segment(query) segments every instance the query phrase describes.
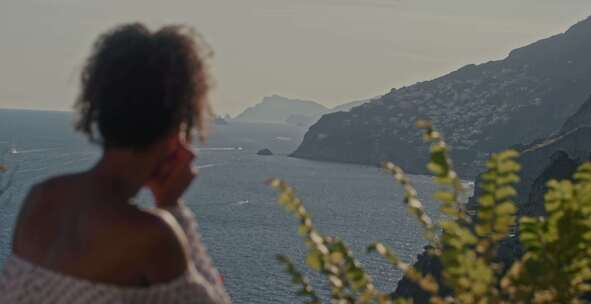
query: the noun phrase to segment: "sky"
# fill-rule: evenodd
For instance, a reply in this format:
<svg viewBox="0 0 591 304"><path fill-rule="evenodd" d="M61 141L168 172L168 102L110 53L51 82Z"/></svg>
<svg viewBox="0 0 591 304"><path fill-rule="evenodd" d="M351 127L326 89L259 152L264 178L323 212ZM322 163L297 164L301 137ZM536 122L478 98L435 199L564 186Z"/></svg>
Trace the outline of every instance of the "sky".
<svg viewBox="0 0 591 304"><path fill-rule="evenodd" d="M211 65L216 85L210 97L216 113L235 115L269 95L277 94L293 98L313 100L328 106L378 96L396 88L437 77L467 64L502 59L513 49L566 30L569 26L591 15L591 0L289 0L35 0L0 0L0 108L17 108L59 110L71 110L78 88L78 78L81 67L97 35L121 23L136 21L144 22L152 28L171 23L190 25L203 35L215 52Z"/></svg>

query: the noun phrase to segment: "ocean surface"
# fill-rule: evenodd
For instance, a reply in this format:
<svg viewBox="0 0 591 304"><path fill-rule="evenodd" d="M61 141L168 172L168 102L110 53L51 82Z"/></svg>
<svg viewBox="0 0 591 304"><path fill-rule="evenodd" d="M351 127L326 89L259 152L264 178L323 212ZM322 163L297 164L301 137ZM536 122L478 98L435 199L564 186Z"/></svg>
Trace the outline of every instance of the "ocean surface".
<svg viewBox="0 0 591 304"><path fill-rule="evenodd" d="M194 162L200 169L200 176L185 195L185 199L197 215L204 240L215 263L224 277L226 286L235 303L301 303L294 294L296 289L275 259L275 254L285 254L292 257L299 269L304 269L305 244L297 232L297 221L286 213L275 201L276 193L263 183L270 177L280 177L295 186L320 232L344 239L374 279L377 287L385 291L393 291L401 275L378 256L366 254L365 249L372 241L382 241L390 245L408 262L412 262L425 245L420 227L404 208L402 191L386 173L375 167L319 162L291 158L286 156L295 149L305 133L305 129L286 125L233 123L215 126L207 145L198 144L198 159ZM0 110L0 161L9 167L10 171L2 176L0 184L10 179L12 184L0 200L0 266L9 253L12 230L23 196L32 184L52 175L86 169L100 157L99 149L74 132L72 127L74 117L71 113L34 111ZM438 219L437 204L430 198L436 188L428 176L412 176L413 182L431 215ZM308 272L314 287L325 295L328 285L313 273ZM259 156L255 154L261 148L268 148L275 152L274 156ZM150 205L150 196L145 192L138 197L142 204Z"/></svg>

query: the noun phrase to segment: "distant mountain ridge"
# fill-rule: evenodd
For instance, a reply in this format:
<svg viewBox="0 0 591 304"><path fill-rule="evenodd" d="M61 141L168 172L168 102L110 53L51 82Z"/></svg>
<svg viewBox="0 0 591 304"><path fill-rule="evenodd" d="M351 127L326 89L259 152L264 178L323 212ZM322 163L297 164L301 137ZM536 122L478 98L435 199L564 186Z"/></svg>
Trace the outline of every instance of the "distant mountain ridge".
<svg viewBox="0 0 591 304"><path fill-rule="evenodd" d="M371 100L372 99L359 100L350 102L331 108L326 107L314 101L295 99L285 97L275 94L275 95L264 97L260 103L248 108L240 114L235 117L234 120L244 122L261 122L284 123L308 127L313 124L324 114L339 111L347 111L353 108Z"/></svg>
<svg viewBox="0 0 591 304"><path fill-rule="evenodd" d="M307 100L293 99L277 95L271 95L263 98L261 102L253 106L248 108L240 114L234 118L234 120L246 122L275 122L284 123L289 116L294 114L311 116L327 112L328 108L316 102Z"/></svg>
<svg viewBox="0 0 591 304"><path fill-rule="evenodd" d="M538 138L544 138L556 132L577 109L591 92L591 17L578 23L565 32L512 51L507 58L478 65L469 65L434 80L422 82L390 92L382 97L357 107L348 112L339 112L325 115L315 124L311 126L302 143L292 155L299 158L367 164L377 164L385 160L393 160L411 173L425 173L427 149L414 125L417 119L430 119L444 135L453 149L452 153L459 171L465 177L473 177L478 173L489 153L515 145L528 143Z"/></svg>

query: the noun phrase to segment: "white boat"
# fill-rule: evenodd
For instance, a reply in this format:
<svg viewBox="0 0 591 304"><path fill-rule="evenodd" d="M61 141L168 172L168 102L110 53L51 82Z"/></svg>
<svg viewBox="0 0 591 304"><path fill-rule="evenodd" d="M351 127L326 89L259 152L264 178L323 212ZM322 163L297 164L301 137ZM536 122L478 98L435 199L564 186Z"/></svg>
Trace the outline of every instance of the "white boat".
<svg viewBox="0 0 591 304"><path fill-rule="evenodd" d="M18 154L18 152L15 145L14 146L14 142L13 141L9 150L10 154Z"/></svg>

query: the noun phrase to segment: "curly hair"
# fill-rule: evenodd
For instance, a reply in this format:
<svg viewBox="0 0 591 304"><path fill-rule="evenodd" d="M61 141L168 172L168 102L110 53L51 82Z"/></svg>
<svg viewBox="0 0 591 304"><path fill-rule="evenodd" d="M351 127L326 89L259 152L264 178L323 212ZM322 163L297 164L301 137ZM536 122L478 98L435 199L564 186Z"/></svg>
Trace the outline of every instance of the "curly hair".
<svg viewBox="0 0 591 304"><path fill-rule="evenodd" d="M145 25L136 23L119 26L100 36L93 46L93 50L85 65L81 74L81 89L75 105L79 115L76 129L87 135L92 142L99 143L106 147L118 147L140 149L146 148L176 129L182 131L190 142L194 130L197 130L201 139L205 139L207 122L211 113L206 94L211 86L206 62L211 54L210 50L195 32L185 26L166 26L152 33Z"/></svg>

